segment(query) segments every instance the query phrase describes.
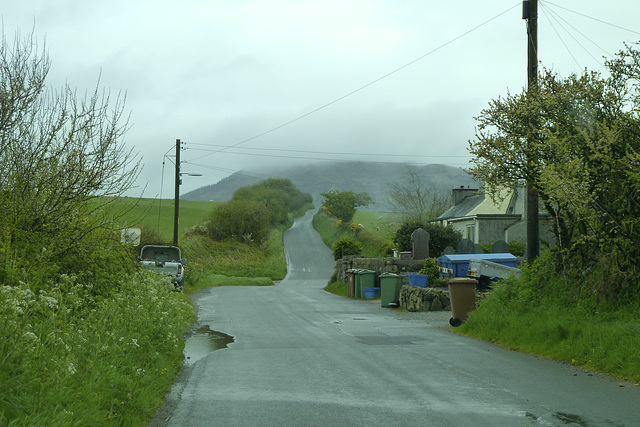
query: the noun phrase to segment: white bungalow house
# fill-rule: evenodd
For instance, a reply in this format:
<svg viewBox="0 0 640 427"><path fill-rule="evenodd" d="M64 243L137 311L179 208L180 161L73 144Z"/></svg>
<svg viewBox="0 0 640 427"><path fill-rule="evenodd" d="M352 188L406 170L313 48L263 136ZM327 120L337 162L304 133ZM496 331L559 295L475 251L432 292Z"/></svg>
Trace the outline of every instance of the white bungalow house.
<svg viewBox="0 0 640 427"><path fill-rule="evenodd" d="M464 238L470 239L475 243L490 243L498 240L511 241L526 241L526 212L525 205L526 195L524 187L518 187L514 190L504 190L501 195L505 198L501 203L496 203L481 190L461 187L452 190L452 202L453 206L434 221L446 226L450 225L461 232ZM555 241L552 231L550 219L547 213L540 211L540 239L549 242Z"/></svg>

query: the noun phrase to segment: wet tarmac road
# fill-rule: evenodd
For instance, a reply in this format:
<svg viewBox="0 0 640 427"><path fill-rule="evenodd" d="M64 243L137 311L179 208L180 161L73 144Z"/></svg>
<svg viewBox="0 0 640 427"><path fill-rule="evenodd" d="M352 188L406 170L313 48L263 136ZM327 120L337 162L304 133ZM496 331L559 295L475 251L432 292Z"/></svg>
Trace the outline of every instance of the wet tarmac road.
<svg viewBox="0 0 640 427"><path fill-rule="evenodd" d="M448 331L450 313L405 313L380 307L379 302L357 301L328 294L322 290L332 273L333 263L329 249L323 245L311 225L311 215L299 219L284 237L290 272L284 281L273 287L232 287L207 289L195 297L200 323L187 343L187 359L179 380L152 425L187 426L522 426L530 425L627 426L640 425L640 389L630 384L582 371L571 366L501 349L491 344L459 336Z"/></svg>

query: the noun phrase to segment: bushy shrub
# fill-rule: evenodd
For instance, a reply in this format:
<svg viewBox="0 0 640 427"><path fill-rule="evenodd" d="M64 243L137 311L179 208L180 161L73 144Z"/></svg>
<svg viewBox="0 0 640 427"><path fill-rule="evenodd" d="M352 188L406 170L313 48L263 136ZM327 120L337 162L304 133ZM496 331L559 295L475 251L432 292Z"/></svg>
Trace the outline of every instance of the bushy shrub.
<svg viewBox="0 0 640 427"><path fill-rule="evenodd" d="M353 239L343 236L338 239L333 246L333 252L334 260L338 260L347 255L357 255L361 253L362 247L361 243Z"/></svg>
<svg viewBox="0 0 640 427"><path fill-rule="evenodd" d="M233 195L232 200L252 201L256 201L265 205L269 213L270 225L287 224L289 213L300 209L307 204L312 203L312 197L307 193L303 193L298 190L289 179L282 179L270 178L256 184L238 189Z"/></svg>
<svg viewBox="0 0 640 427"><path fill-rule="evenodd" d="M491 253L492 245L492 243L488 242L480 242L482 243L478 243L478 245L484 252L485 253Z"/></svg>
<svg viewBox="0 0 640 427"><path fill-rule="evenodd" d="M109 297L96 297L91 285L74 275L60 275L44 290L35 290L30 284L22 283L17 286L0 285L0 315L4 321L0 332L0 353L3 359L0 374L0 425L106 425L111 420L119 425L143 425L161 402L164 393L168 392L175 376L182 364L183 334L193 319L193 310L181 295L172 291L173 287L167 279L149 272L140 273L120 279L120 286Z"/></svg>
<svg viewBox="0 0 640 427"><path fill-rule="evenodd" d="M95 93L79 97L68 84L57 92L44 83L51 65L46 50L39 51L39 44L33 35L23 38L18 34L13 45L3 36L0 42L0 112L0 162L2 169L0 176L0 263L13 285L16 279L38 282L41 287L58 272L75 272L84 269L84 260L94 247L100 251L114 239L110 229L114 221L107 209L113 198L103 196L120 196L132 187L139 173L140 163L125 145L123 137L129 127L123 98L110 99L109 95L96 87Z"/></svg>
<svg viewBox="0 0 640 427"><path fill-rule="evenodd" d="M208 228L210 237L216 240L234 239L246 243L254 243L261 244L269 237L270 229L269 212L266 206L259 202L251 200L230 200L228 202L216 205L211 212L208 219Z"/></svg>
<svg viewBox="0 0 640 427"><path fill-rule="evenodd" d="M157 229L144 224L140 226L141 232L140 244L139 246L140 248L146 245L169 245L170 243L159 233Z"/></svg>
<svg viewBox="0 0 640 427"><path fill-rule="evenodd" d="M512 241L508 243L509 247L509 252L515 256L516 256L520 257L525 256L526 250L526 242L522 241Z"/></svg>
<svg viewBox="0 0 640 427"><path fill-rule="evenodd" d="M23 282L30 285L33 291L47 290L60 274L75 275L91 286L94 294L106 295L119 286L122 278L131 274L138 267L132 260L132 248L123 246L120 242L120 235L108 229L97 229L89 232L80 240L73 242L73 236L61 236L53 242L39 233L30 233L30 240L19 243L15 244L10 240L0 242L0 273L4 274L0 279L0 283L7 285L18 285Z"/></svg>
<svg viewBox="0 0 640 427"><path fill-rule="evenodd" d="M423 267L419 272L419 274L426 275L428 276L428 285L433 286L438 283L442 282L440 275L440 271L435 259L427 258Z"/></svg>

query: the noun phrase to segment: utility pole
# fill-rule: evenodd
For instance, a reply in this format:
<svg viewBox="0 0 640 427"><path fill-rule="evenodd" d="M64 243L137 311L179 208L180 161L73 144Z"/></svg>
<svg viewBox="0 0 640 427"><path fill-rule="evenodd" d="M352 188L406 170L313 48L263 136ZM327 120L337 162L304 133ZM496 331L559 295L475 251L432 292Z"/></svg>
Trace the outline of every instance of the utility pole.
<svg viewBox="0 0 640 427"><path fill-rule="evenodd" d="M527 22L527 51L528 63L527 67L528 77L528 84L527 88L530 96L537 87L538 65L537 29L538 23L538 0L523 0L523 17ZM534 180L530 177L527 181L527 204L526 208L527 220L527 239L526 254L528 262L532 262L539 256L539 209L538 192ZM535 167L535 159L531 150L529 150L528 166L530 170ZM529 136L528 144L530 148L536 143L536 134L534 133Z"/></svg>
<svg viewBox="0 0 640 427"><path fill-rule="evenodd" d="M180 165L180 159L181 143L180 139L176 139L175 167L175 184L174 207L174 226L173 241L173 245L178 245L178 236L179 214L179 190L181 182Z"/></svg>

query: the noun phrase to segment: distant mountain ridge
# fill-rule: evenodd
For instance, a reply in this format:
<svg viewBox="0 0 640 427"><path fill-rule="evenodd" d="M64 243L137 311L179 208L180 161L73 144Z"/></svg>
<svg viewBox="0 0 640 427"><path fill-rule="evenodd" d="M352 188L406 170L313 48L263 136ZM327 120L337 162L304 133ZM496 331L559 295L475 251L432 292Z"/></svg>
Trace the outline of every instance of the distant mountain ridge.
<svg viewBox="0 0 640 427"><path fill-rule="evenodd" d="M300 190L311 194L318 204L321 199L320 193L334 189L341 191L367 192L374 202L368 209L384 212L390 208L386 202L389 192L389 183L402 181L407 177L409 169L420 176L427 187L439 193L450 194L451 190L460 186L476 188L480 184L461 168L443 165L416 166L396 163L344 162L317 163L300 166L254 171L242 171L234 173L215 184L205 186L181 195L182 200L206 201L210 200L223 202L229 200L237 189L260 181L267 178L288 178Z"/></svg>

